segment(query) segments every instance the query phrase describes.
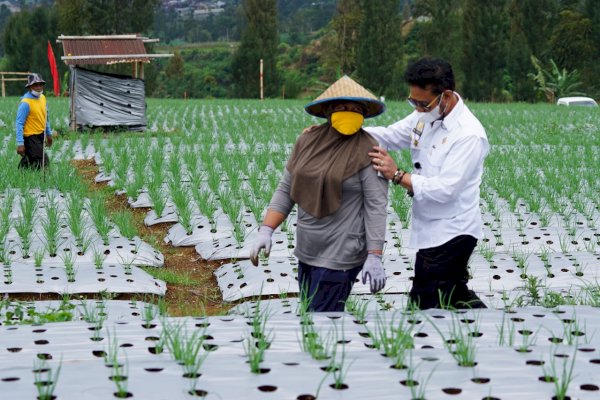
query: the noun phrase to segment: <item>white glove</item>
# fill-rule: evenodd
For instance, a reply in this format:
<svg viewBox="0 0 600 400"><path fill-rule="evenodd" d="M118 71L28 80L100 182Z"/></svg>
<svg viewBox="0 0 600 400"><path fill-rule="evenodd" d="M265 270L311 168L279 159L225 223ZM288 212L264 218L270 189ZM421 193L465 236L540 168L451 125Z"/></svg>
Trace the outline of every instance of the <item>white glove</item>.
<svg viewBox="0 0 600 400"><path fill-rule="evenodd" d="M362 273L362 283L366 285L367 277L370 282L370 289L371 293L375 293L379 291L385 287L386 279L385 271L384 271L382 263L382 256L377 254L369 253L366 261L363 266Z"/></svg>
<svg viewBox="0 0 600 400"><path fill-rule="evenodd" d="M264 250L265 255L268 259L271 247L272 236L274 229L266 225L262 225L259 230L258 234L255 239L251 246L250 253L250 260L254 266L258 266L259 261L258 256L261 249L265 249Z"/></svg>

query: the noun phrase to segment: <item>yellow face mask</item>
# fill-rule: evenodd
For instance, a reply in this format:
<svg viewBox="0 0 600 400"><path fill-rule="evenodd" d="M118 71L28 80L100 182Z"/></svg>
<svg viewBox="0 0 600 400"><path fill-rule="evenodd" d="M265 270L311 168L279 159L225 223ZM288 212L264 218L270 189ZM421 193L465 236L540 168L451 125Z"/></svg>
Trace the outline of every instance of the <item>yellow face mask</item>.
<svg viewBox="0 0 600 400"><path fill-rule="evenodd" d="M339 111L331 114L331 123L334 129L344 135L352 135L359 131L364 121L364 117L360 113L349 111Z"/></svg>

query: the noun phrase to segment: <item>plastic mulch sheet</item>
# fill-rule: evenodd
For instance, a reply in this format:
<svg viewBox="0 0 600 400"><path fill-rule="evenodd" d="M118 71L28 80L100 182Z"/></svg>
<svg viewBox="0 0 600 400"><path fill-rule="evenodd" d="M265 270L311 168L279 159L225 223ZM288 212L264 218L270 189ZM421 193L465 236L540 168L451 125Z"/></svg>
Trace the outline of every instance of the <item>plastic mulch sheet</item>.
<svg viewBox="0 0 600 400"><path fill-rule="evenodd" d="M572 398L590 400L597 399L600 340L591 327L600 325L600 312L597 308L584 307L552 309L529 308L512 311L487 310L456 313L438 310L403 314L399 312L367 312L361 317L345 313L315 314L310 317L311 336L323 344L321 349L330 356L312 358L303 340L301 319L293 314L272 314L267 307L261 306L265 318L261 335L268 344L256 373L251 372L246 349L257 344L248 318L231 316L200 318L169 318L146 324L139 320L105 322L99 331L95 325L81 321L37 326L0 326L0 392L9 399L34 398L37 394L35 382L49 381L47 368L57 372L55 396L59 399L113 399L119 382L125 382L124 390L134 398L153 399L190 399L189 392L222 399L308 399L318 395L318 399L385 399L412 398L416 386L427 399L480 399L490 395L500 399L551 398L556 392L551 376L561 379L563 371L573 370L567 393ZM167 331L184 341L196 334L194 341L200 343L198 358L207 356L196 370L198 379L190 378L165 345L163 352L157 351L161 333ZM410 343L400 359L375 345L374 335L384 326L399 328ZM472 348L471 364L461 366L454 347L459 341Z"/></svg>
<svg viewBox="0 0 600 400"><path fill-rule="evenodd" d="M101 268L97 268L93 263L79 262L74 266L73 275L68 274L64 265L57 264L51 265L43 265L37 269L28 264L16 262L9 266L3 266L4 277L0 284L0 293L57 293L61 294L92 293L106 292L115 293L144 293L162 295L166 294L166 284L162 281L154 278L149 274L141 269L133 266L127 268L122 265L106 263Z"/></svg>
<svg viewBox="0 0 600 400"><path fill-rule="evenodd" d="M200 214L195 214L192 221L193 229L191 234L187 234L186 229L179 223L171 227L164 239L165 243L169 243L176 247L187 246L194 246L201 243L226 238L230 238L234 237L234 225L230 220L228 216L219 209L215 214L214 222L211 224L208 218ZM246 237L256 230L257 226L255 219L249 212L242 215L241 227L243 228L243 236Z"/></svg>
<svg viewBox="0 0 600 400"><path fill-rule="evenodd" d="M527 276L537 277L539 281L539 291L550 290L566 293L573 290L580 291L582 287L596 284L600 277L600 271L593 267L599 256L583 252L566 255L559 253L550 253L548 257L550 265L550 273L539 256L531 254L526 272L520 269L517 262L507 254L496 254L491 264L478 254L473 255L469 264L472 275L468 285L470 289L475 290L485 302L494 306L508 300L527 293ZM299 293L297 279L297 260L291 255L282 257L272 253L268 260L263 260L258 267L254 267L249 260L242 259L223 265L214 272L225 301L234 301L244 298L260 295L278 295L282 293ZM396 294L409 292L412 285L411 281L414 274L415 255L385 255L384 259L387 281L383 293ZM368 284L362 285L360 272L358 278L354 285L352 294L370 294Z"/></svg>
<svg viewBox="0 0 600 400"><path fill-rule="evenodd" d="M267 262L261 262L258 267L253 266L249 260L242 260L225 264L218 268L214 273L225 301L234 301L243 298L262 294L265 295L278 295L284 293L298 293L299 289L297 279L297 260L293 257L281 257L271 256Z"/></svg>
<svg viewBox="0 0 600 400"><path fill-rule="evenodd" d="M196 245L195 250L203 259L210 260L237 259L249 259L250 251L254 239L247 239L242 246L231 236L226 238L206 241ZM271 257L285 257L292 256L295 245L295 240L290 241L287 234L280 231L275 231L273 235L272 245L270 253Z"/></svg>
<svg viewBox="0 0 600 400"><path fill-rule="evenodd" d="M240 260L224 264L214 272L225 301L236 301L243 298L266 295L299 294L299 288L297 278L297 259L292 256L283 257L271 255L268 260L262 260L257 267L253 266L249 260ZM410 289L410 281L407 275L400 277L394 273L394 269L406 268L401 260L400 264L386 264L388 278L384 292L389 293L407 293ZM360 273L353 287L352 293L359 294L370 294L369 283L362 285Z"/></svg>
<svg viewBox="0 0 600 400"><path fill-rule="evenodd" d="M123 237L115 226L111 226L110 230L107 235L108 244L104 245L102 240L96 230L89 214L84 210L80 217L85 238L89 241L85 254L81 254L76 245L76 240L69 227L67 216L67 202L64 195L56 191L51 192L56 204L56 208L59 218L57 257L50 257L47 250L47 237L45 233L43 224L47 217L46 205L49 200L44 192L37 190L31 190L29 195L37 198L36 207L33 212L33 226L30 234L29 257L24 258L23 249L23 242L16 229L16 225L21 217L21 195L17 190L12 205L12 210L9 215L12 222L12 226L5 239L4 245L10 252L11 261L19 261L33 265L34 261L34 254L41 251L44 255L42 261L46 263L56 263L63 262L65 256L72 257L75 262L91 262L95 252L103 253L105 262L159 267L163 265L164 259L163 255L137 236L130 239ZM1 197L5 199L5 193Z"/></svg>
<svg viewBox="0 0 600 400"><path fill-rule="evenodd" d="M281 296L284 298L274 299L265 299L258 301L249 300L236 305L229 310L228 315L240 315L248 317L252 317L255 313L256 309L266 309L271 315L286 314L300 314L299 301L298 297L291 297ZM364 305L367 312L374 313L378 311L404 310L407 303L408 296L401 294L383 294L375 296L371 295L361 295L351 294L351 301L355 301L359 304Z"/></svg>
<svg viewBox="0 0 600 400"><path fill-rule="evenodd" d="M104 245L102 241L98 238L90 244L88 251L81 255L75 244L75 239L68 234L62 234L61 255L54 257L50 257L46 252L42 261L43 263L54 264L64 264L64 252L73 254L68 256L73 258L74 263L89 263L93 262L95 252L101 253L104 258L104 263L122 264L127 265L161 267L164 263L164 256L137 236L130 240L114 234L110 240L109 245ZM9 248L12 253L10 258L14 262L21 262L34 266L34 261L33 256L36 251L41 251L45 248L45 244L34 234L29 256L25 259L24 257L19 238L14 235L8 234Z"/></svg>
<svg viewBox="0 0 600 400"><path fill-rule="evenodd" d="M79 141L75 141L73 144L73 149L74 153L73 160L89 160L94 158L96 150L95 150L93 145L89 144L84 149ZM70 144L67 142L62 142L63 146Z"/></svg>
<svg viewBox="0 0 600 400"><path fill-rule="evenodd" d="M79 217L83 240L80 244L72 233L68 218L68 203L64 195L56 191L46 191L32 190L25 194L15 190L12 198L8 192L1 195L2 204L5 210L9 210L10 227L0 246L3 252L3 279L0 283L0 293L93 293L103 291L118 293L141 293L164 294L166 289L164 282L155 279L136 266L162 267L164 263L164 256L137 236L130 239L123 237L115 226L110 225L105 240L99 235L87 209L89 203L84 199L84 208ZM28 201L35 199L30 205L32 209L32 222L31 231L27 234L17 228L25 224L25 219L22 214L25 201L23 196L29 196ZM52 244L47 233L48 211L52 203L56 214L56 230ZM12 205L6 202L13 198Z"/></svg>
<svg viewBox="0 0 600 400"><path fill-rule="evenodd" d="M120 300L93 300L85 299L77 300L68 298L63 301L59 300L35 301L10 301L1 305L0 310L0 320L2 325L17 325L27 322L37 324L44 319L51 319L53 313L61 312L60 317L65 320L94 322L99 321L116 322L153 319L159 315L159 309L155 304L138 301Z"/></svg>
<svg viewBox="0 0 600 400"><path fill-rule="evenodd" d="M178 221L178 217L176 213L176 208L173 206L167 205L159 218L154 210L150 210L146 215L144 219L144 223L146 226L150 226L162 223L175 223Z"/></svg>

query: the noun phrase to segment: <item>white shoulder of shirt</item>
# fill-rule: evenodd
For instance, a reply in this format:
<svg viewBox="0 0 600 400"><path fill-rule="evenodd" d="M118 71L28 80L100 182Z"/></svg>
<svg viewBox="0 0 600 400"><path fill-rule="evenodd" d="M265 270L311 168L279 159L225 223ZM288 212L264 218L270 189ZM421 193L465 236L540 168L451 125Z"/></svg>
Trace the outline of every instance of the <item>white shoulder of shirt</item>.
<svg viewBox="0 0 600 400"><path fill-rule="evenodd" d="M457 116L455 124L452 128L451 132L459 137L463 137L476 136L486 140L487 142L487 136L484 128L480 121L475 117L467 106L463 104L463 107L461 111L461 115Z"/></svg>

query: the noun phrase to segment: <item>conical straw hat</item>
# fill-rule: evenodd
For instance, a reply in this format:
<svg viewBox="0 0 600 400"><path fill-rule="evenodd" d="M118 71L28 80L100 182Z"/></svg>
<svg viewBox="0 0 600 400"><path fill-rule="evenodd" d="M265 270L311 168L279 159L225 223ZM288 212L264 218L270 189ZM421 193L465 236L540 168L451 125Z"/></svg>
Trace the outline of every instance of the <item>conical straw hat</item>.
<svg viewBox="0 0 600 400"><path fill-rule="evenodd" d="M312 102L305 106L305 110L310 114L319 117L326 118L325 112L327 104L333 101L342 101L346 100L359 102L367 107L367 113L364 118L369 118L377 116L385 111L385 107L384 103L380 101L370 92L362 86L346 75L334 83Z"/></svg>

